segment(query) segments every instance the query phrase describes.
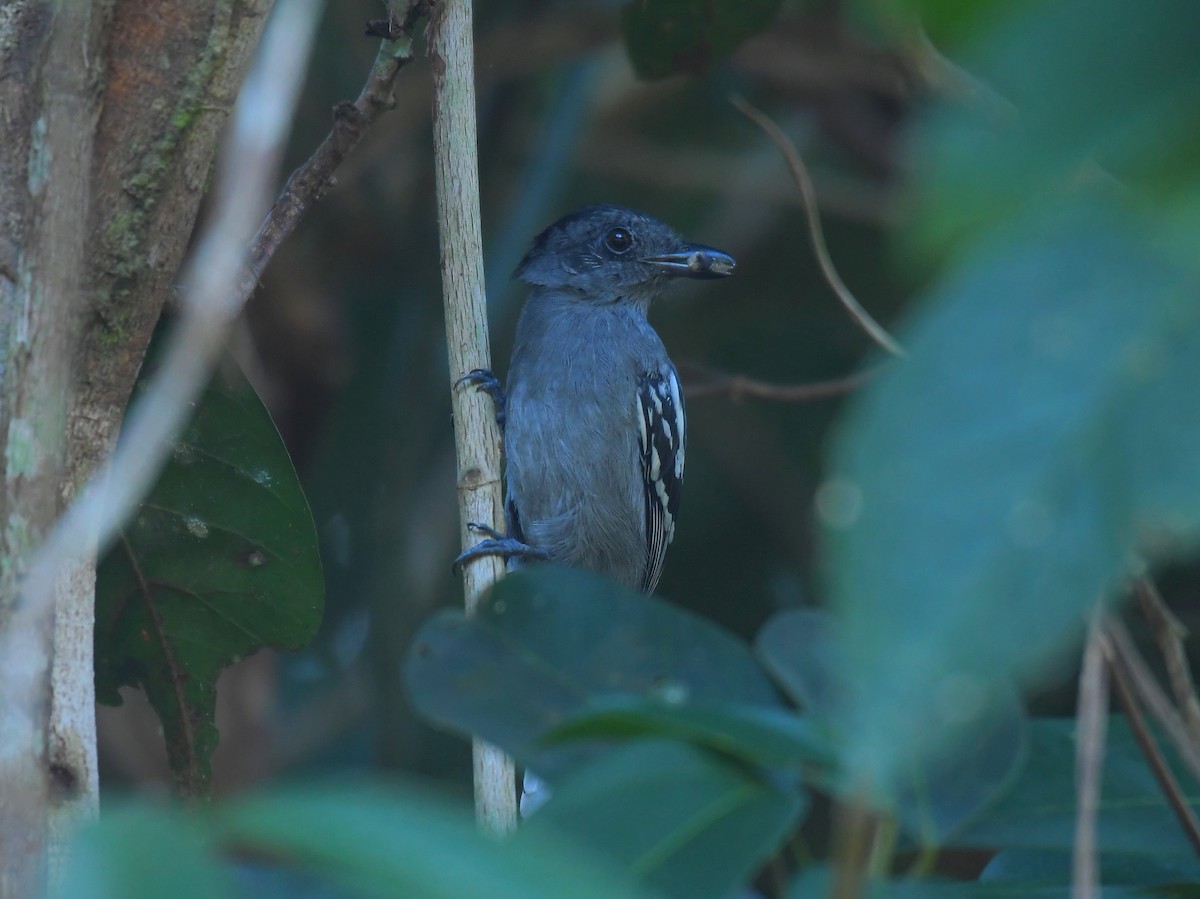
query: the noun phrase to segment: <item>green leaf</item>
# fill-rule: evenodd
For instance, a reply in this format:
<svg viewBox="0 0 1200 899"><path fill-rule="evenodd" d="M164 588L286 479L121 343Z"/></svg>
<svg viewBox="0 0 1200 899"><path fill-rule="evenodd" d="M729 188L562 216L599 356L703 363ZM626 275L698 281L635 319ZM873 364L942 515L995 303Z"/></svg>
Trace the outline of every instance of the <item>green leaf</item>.
<svg viewBox="0 0 1200 899"><path fill-rule="evenodd" d="M287 649L300 648L314 636L321 617L323 585L315 531L309 509L286 450L268 414L244 376L229 362L223 365L199 401L195 415L156 484L99 567L97 581L96 660L97 695L101 701L118 705L121 686L142 686L162 722L170 764L179 790L188 795L204 795L211 785L211 754L218 740L214 719L216 678L224 667L266 646Z"/></svg>
<svg viewBox="0 0 1200 899"><path fill-rule="evenodd" d="M978 815L1007 790L1026 764L1039 764L1029 756L1028 721L1018 696L1012 690L998 690L991 693L989 707L976 709L963 728L949 722L940 735L937 748L911 767L899 791L894 813L903 831L922 845L937 846L945 843L954 832Z"/></svg>
<svg viewBox="0 0 1200 899"><path fill-rule="evenodd" d="M882 9L871 0L856 0L852 7L867 21L878 20L882 11L885 16L894 16L898 10L905 11L919 20L920 27L943 49L952 51L962 42L985 32L997 22L1014 16L1018 11L1045 5L1046 0L975 0L965 3L960 0L900 0Z"/></svg>
<svg viewBox="0 0 1200 899"><path fill-rule="evenodd" d="M594 574L563 568L541 565L503 578L470 620L454 611L440 614L421 627L406 661L406 680L416 705L426 716L466 734L477 734L534 766L548 780L590 753L583 745L544 747L537 743L542 736L599 699L622 695L666 702L676 706L734 703L765 709L785 708L778 694L745 645L714 624L660 600L632 593Z"/></svg>
<svg viewBox="0 0 1200 899"><path fill-rule="evenodd" d="M323 876L371 897L417 896L426 899L539 899L557 899L566 894L583 899L612 899L647 896L634 883L595 855L554 834L526 835L502 842L482 835L469 812L412 789L401 791L383 784L300 787L219 807L215 820L216 832L231 846L256 852Z"/></svg>
<svg viewBox="0 0 1200 899"><path fill-rule="evenodd" d="M698 899L727 897L774 851L798 820L805 806L801 795L770 785L752 771L700 749L679 743L648 741L626 746L581 769L554 790L554 799L526 821L513 842L517 843L551 834L567 834L613 859L623 868L666 895Z"/></svg>
<svg viewBox="0 0 1200 899"><path fill-rule="evenodd" d="M1030 734L1030 763L1002 797L947 842L949 846L1070 851L1075 841L1075 737L1073 720L1035 719ZM1099 810L1097 845L1100 852L1159 856L1186 856L1194 853L1171 812L1123 717L1110 718ZM1174 766L1189 803L1200 812L1200 788L1182 775L1181 767Z"/></svg>
<svg viewBox="0 0 1200 899"><path fill-rule="evenodd" d="M789 710L727 705L692 705L676 706L637 698L616 697L606 700L599 698L578 714L569 718L544 737L547 743L591 737L613 739L648 736L668 737L699 745L747 762L770 767L793 767L805 764L832 765L834 758L828 739L809 719Z"/></svg>
<svg viewBox="0 0 1200 899"><path fill-rule="evenodd" d="M789 609L773 615L763 626L755 637L754 648L762 663L789 696L803 709L826 718L843 701L837 680L844 668L836 620L825 611L814 609Z"/></svg>
<svg viewBox="0 0 1200 899"><path fill-rule="evenodd" d="M200 819L183 815L177 810L144 805L109 808L107 801L103 820L81 831L71 844L62 875L52 894L61 899L161 899L164 895L177 899L215 899L233 895L231 878L214 854L213 840Z"/></svg>
<svg viewBox="0 0 1200 899"><path fill-rule="evenodd" d="M1085 612L1127 578L1135 552L1160 560L1194 549L1200 532L1200 417L1181 413L1194 405L1193 385L1200 382L1200 308L1193 284L1156 254L1115 211L1091 205L999 237L964 261L916 315L903 336L911 357L854 398L834 440L826 485L825 539L832 605L839 614L846 696L840 728L848 740L846 765L883 794L894 791L910 764L935 746L946 725L967 723L1013 675L1028 678L1078 637Z"/></svg>
<svg viewBox="0 0 1200 899"><path fill-rule="evenodd" d="M1194 854L1183 856L1148 856L1111 852L1099 854L1100 880L1106 887L1114 885L1145 886L1172 886L1171 896L1200 896L1200 862ZM1025 884L1036 881L1068 886L1072 879L1072 855L1069 851L1007 850L995 855L980 875L980 881L998 885L1014 883ZM1179 889L1184 884L1190 885L1190 892Z"/></svg>
<svg viewBox="0 0 1200 899"><path fill-rule="evenodd" d="M706 71L711 63L728 55L741 43L770 25L782 4L782 0L631 0L622 8L621 27L628 52L638 77L645 79L659 79L675 74L697 74Z"/></svg>
<svg viewBox="0 0 1200 899"><path fill-rule="evenodd" d="M1200 181L1200 130L1192 113L1200 104L1200 69L1195 64L1194 34L1200 33L1200 6L1188 0L1149 0L1134 5L1121 0L1056 0L1008 9L1002 23L976 28L956 59L1000 97L973 110L961 105L935 108L920 130L914 158L920 162L924 212L919 229L912 229L923 245L941 253L962 235L977 235L993 224L1007 220L1031 206L1060 202L1083 178L1102 184L1114 174L1124 189L1138 192L1141 199L1175 209L1195 207ZM942 5L946 0L923 0L921 6Z"/></svg>
<svg viewBox="0 0 1200 899"><path fill-rule="evenodd" d="M65 899L223 899L241 895L416 896L432 899L556 899L567 894L587 899L649 899L649 895L596 854L552 833L503 843L481 834L469 810L419 790L379 782L299 787L216 805L206 814L140 804L117 809L81 831L72 844L56 896Z"/></svg>
<svg viewBox="0 0 1200 899"><path fill-rule="evenodd" d="M866 892L867 899L1027 899L1069 899L1073 894L1070 886L1044 883L1036 879L1009 883L959 882L933 879L923 880L897 880L874 882ZM786 895L787 899L807 899L811 897L829 895L834 879L832 872L824 868L804 870L791 884ZM1197 893L1189 887L1179 891L1174 888L1165 888L1161 891L1150 888L1113 886L1106 883L1102 894L1105 899L1144 899L1149 896L1194 897Z"/></svg>
<svg viewBox="0 0 1200 899"><path fill-rule="evenodd" d="M1030 722L1028 762L999 798L944 842L946 848L1002 849L981 875L979 883L955 883L924 881L893 881L870 894L904 899L974 897L997 899L1025 896L1068 897L1071 877L1070 855L1074 845L1076 808L1075 723L1073 719L1035 719ZM1200 864L1172 814L1123 717L1110 717L1098 814L1098 847L1105 896L1165 895L1200 896ZM806 872L790 889L789 897L825 895L829 872L818 869ZM1188 801L1200 811L1200 789L1183 778Z"/></svg>
<svg viewBox="0 0 1200 899"><path fill-rule="evenodd" d="M910 765L896 786L895 813L904 831L923 844L935 844L998 796L1027 756L1026 720L1019 698L1011 691L996 691L990 698L992 704L960 722L948 722L939 734L936 747L928 756ZM838 633L838 622L822 610L794 609L773 615L758 633L755 644L759 657L787 692L817 719L821 734L833 729L827 740L840 749L846 740L836 731L838 703L844 701L845 691L838 682L844 670L844 653ZM834 792L851 793L857 788L855 771L820 772L822 784Z"/></svg>

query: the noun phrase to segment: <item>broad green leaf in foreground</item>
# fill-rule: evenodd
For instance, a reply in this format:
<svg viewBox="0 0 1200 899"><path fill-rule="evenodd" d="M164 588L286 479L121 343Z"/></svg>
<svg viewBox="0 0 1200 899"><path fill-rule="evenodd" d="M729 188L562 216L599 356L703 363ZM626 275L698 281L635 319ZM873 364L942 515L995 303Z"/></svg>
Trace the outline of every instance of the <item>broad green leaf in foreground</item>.
<svg viewBox="0 0 1200 899"><path fill-rule="evenodd" d="M1192 413L1200 371L1200 309L1195 286L1143 242L1127 218L1098 204L1080 204L1071 211L996 238L960 264L915 316L902 336L911 356L850 403L834 440L824 492L825 550L832 605L840 619L846 691L839 729L848 739L846 764L879 792L894 793L909 765L935 745L944 727L968 721L1011 676L1027 677L1078 637L1086 611L1128 578L1135 553L1162 559L1194 549L1200 536L1200 417Z"/></svg>
<svg viewBox="0 0 1200 899"><path fill-rule="evenodd" d="M920 131L916 151L925 212L910 232L937 253L944 253L958 234L981 233L1027 208L1058 201L1084 177L1103 184L1113 177L1145 205L1195 218L1200 190L1200 132L1193 112L1200 103L1200 67L1196 66L1195 34L1200 33L1200 4L1187 0L1052 0L1037 3L1003 4L960 33L962 39L945 49L999 98L965 107L961 102L935 108ZM946 0L907 0L937 18ZM978 15L976 3L953 3L967 20ZM1185 246L1194 247L1194 231L1175 235Z"/></svg>
<svg viewBox="0 0 1200 899"><path fill-rule="evenodd" d="M177 899L222 899L233 895L233 879L216 858L213 838L202 819L184 815L180 811L146 804L112 808L107 801L103 819L84 828L75 836L52 894L57 899L161 899L164 895Z"/></svg>
<svg viewBox="0 0 1200 899"><path fill-rule="evenodd" d="M873 882L864 894L865 899L1071 899L1074 894L1070 885L1047 883L1039 879L1009 882L953 881L931 879L896 879L885 882ZM1113 886L1105 882L1102 896L1106 899L1147 899L1158 895L1175 899L1195 899L1200 893L1193 885L1180 886ZM811 897L829 895L834 881L833 872L825 868L805 870L792 882L785 899L807 899Z"/></svg>
<svg viewBox="0 0 1200 899"><path fill-rule="evenodd" d="M143 687L163 724L169 761L180 791L204 795L211 779L210 757L218 738L214 721L215 683L222 668L264 647L297 648L310 641L320 622L323 588L314 524L290 460L270 417L244 376L227 360L211 382L159 480L100 565L97 578L96 681L99 701L118 704L120 686Z"/></svg>
<svg viewBox="0 0 1200 899"><path fill-rule="evenodd" d="M1170 896L1200 896L1200 861L1193 852L1169 856L1102 852L1098 857L1101 883L1107 888L1116 885L1170 887ZM980 875L980 881L998 886L1039 882L1068 887L1073 879L1072 850L1064 849L1057 851L1025 850L1006 850L993 857ZM1190 891L1182 889L1182 885L1190 885Z"/></svg>
<svg viewBox="0 0 1200 899"><path fill-rule="evenodd" d="M112 811L77 834L56 897L63 899L230 899L241 896L424 897L431 899L555 899L568 895L585 899L637 899L650 895L599 857L552 833L523 839L520 844L499 842L480 833L469 810L414 788L362 783L297 787L215 805L201 812L139 804ZM247 879L253 859L253 882Z"/></svg>
<svg viewBox="0 0 1200 899"><path fill-rule="evenodd" d="M592 702L618 696L639 697L675 706L735 703L757 708L784 709L781 698L745 645L714 624L660 600L629 592L594 574L550 566L538 566L502 579L472 619L450 611L431 619L417 635L406 661L406 682L417 706L426 716L467 734L476 734L512 752L553 782L555 775L585 752L578 744L543 748L537 741L568 718L586 711Z"/></svg>
<svg viewBox="0 0 1200 899"><path fill-rule="evenodd" d="M293 789L233 803L218 810L216 832L231 845L254 849L291 866L318 873L363 895L385 897L412 896L433 899L555 899L568 895L582 899L617 899L646 897L630 876L621 873L597 855L554 833L532 834L520 840L497 841L479 832L470 812L416 791L401 791L387 785L323 786Z"/></svg>
<svg viewBox="0 0 1200 899"><path fill-rule="evenodd" d="M696 747L674 742L644 741L620 749L575 772L555 790L553 799L525 822L514 843L565 833L614 860L620 867L666 895L688 899L720 899L730 895L776 848L797 822L805 806L803 795L768 783L754 771Z"/></svg>
<svg viewBox="0 0 1200 899"><path fill-rule="evenodd" d="M842 641L838 634L838 622L823 609L786 609L770 617L755 636L754 649L761 662L789 696L806 712L828 720L843 700L843 690L837 681L844 669Z"/></svg>
<svg viewBox="0 0 1200 899"><path fill-rule="evenodd" d="M1027 758L1027 721L1020 699L1010 690L996 690L971 715L943 727L931 752L902 773L896 786L893 812L907 836L923 845L936 845L1003 792ZM836 731L837 713L846 693L837 680L843 676L845 651L839 636L838 622L827 613L813 609L790 609L772 616L756 636L755 649L763 663L790 696L804 708L806 718L835 748L844 745L846 739ZM822 783L834 792L847 793L856 789L855 770L818 771Z"/></svg>
<svg viewBox="0 0 1200 899"><path fill-rule="evenodd" d="M1003 796L946 842L950 846L1071 851L1075 836L1075 736L1073 719L1034 719L1030 733L1029 763ZM1166 803L1161 790L1123 718L1115 716L1110 719L1099 808L1097 846L1102 853L1122 853L1126 855L1194 857L1194 851ZM1189 802L1200 812L1200 790L1177 763L1174 768Z"/></svg>
<svg viewBox="0 0 1200 899"><path fill-rule="evenodd" d="M727 704L717 705L672 705L638 698L616 697L610 700L595 700L581 713L566 720L543 738L548 743L589 737L611 739L650 736L669 737L700 745L744 761L769 767L796 767L804 764L831 765L834 761L833 751L827 736L812 719L789 710Z"/></svg>

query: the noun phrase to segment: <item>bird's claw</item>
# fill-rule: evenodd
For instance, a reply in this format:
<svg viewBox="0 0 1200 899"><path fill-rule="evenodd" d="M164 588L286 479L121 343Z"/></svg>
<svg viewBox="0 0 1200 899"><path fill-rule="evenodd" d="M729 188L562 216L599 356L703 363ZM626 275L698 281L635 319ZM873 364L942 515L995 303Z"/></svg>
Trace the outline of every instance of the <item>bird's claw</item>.
<svg viewBox="0 0 1200 899"><path fill-rule="evenodd" d="M478 368L470 371L457 380L456 385L470 384L490 395L495 407L495 419L498 426L503 430L506 422L507 397L501 382L491 370L486 368Z"/></svg>
<svg viewBox="0 0 1200 899"><path fill-rule="evenodd" d="M482 523L472 522L468 522L467 527L474 532L483 534L495 541L502 541L507 539L507 535L488 525Z"/></svg>
<svg viewBox="0 0 1200 899"><path fill-rule="evenodd" d="M469 522L468 528L489 535L489 539L485 540L461 553L452 564L452 571L457 574L467 562L486 555L498 555L505 559L516 558L544 561L549 558L545 550L525 543L512 537L507 536L488 526Z"/></svg>

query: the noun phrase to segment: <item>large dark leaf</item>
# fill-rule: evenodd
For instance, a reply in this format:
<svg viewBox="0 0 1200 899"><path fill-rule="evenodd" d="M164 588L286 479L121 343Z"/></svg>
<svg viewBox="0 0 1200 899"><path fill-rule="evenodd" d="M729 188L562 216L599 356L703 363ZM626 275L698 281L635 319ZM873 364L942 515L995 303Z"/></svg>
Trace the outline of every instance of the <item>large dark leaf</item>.
<svg viewBox="0 0 1200 899"><path fill-rule="evenodd" d="M585 572L540 565L505 578L485 600L473 620L455 612L441 613L420 630L406 663L407 684L419 709L431 718L465 733L479 735L533 764L549 779L586 752L583 747L542 747L538 739L597 700L619 695L635 696L676 706L736 703L767 709L784 708L780 697L745 645L717 626L665 602L621 589L611 582Z"/></svg>
<svg viewBox="0 0 1200 899"><path fill-rule="evenodd" d="M812 719L789 710L735 705L674 705L637 698L615 697L610 700L594 699L580 715L569 718L545 737L547 742L593 737L609 739L650 736L670 737L703 746L744 761L770 767L798 767L803 764L832 765L835 759L828 737Z"/></svg>
<svg viewBox="0 0 1200 899"><path fill-rule="evenodd" d="M947 841L949 845L964 847L1040 849L1070 851L1075 841L1075 725L1072 719L1034 719L1030 733L1030 763L1002 797ZM1099 809L1098 848L1103 852L1157 856L1186 856L1194 852L1171 812L1123 717L1110 718ZM1175 765L1188 801L1200 811L1200 789Z"/></svg>
<svg viewBox="0 0 1200 899"><path fill-rule="evenodd" d="M1018 697L1010 690L993 690L986 708L977 702L970 715L947 721L938 735L937 746L924 758L910 766L896 786L894 814L911 839L935 845L996 798L1027 758L1026 718ZM794 609L773 615L758 633L754 647L766 667L785 689L824 730L837 724L837 711L846 694L837 681L842 676L845 653L839 637L838 622L826 613L813 609ZM856 784L839 782L841 776L855 777L852 771L821 771L822 779L836 792L852 791ZM845 745L835 730L828 738L833 745Z"/></svg>
<svg viewBox="0 0 1200 899"><path fill-rule="evenodd" d="M1070 899L1074 894L1071 885L1047 883L1035 873L1033 877L1005 882L956 882L934 879L898 879L885 882L873 882L865 893L866 899ZM1176 899L1194 899L1200 892L1193 885L1177 886L1112 886L1105 880L1102 896L1106 899L1144 899L1155 896L1172 897ZM803 871L789 888L785 899L808 899L812 897L830 895L835 875L826 868Z"/></svg>
<svg viewBox="0 0 1200 899"><path fill-rule="evenodd" d="M1002 850L983 873L980 883L894 882L873 895L905 897L1005 899L1023 896L1064 897L1070 896L1071 860L1076 828L1076 740L1074 719L1033 719L1029 729L1029 762L1001 796L945 842L948 847ZM1098 815L1098 850L1106 896L1157 895L1198 896L1200 889L1195 886L1200 866L1123 718L1110 718ZM789 896L824 895L827 872L811 871L798 880ZM1200 809L1200 788L1181 775L1186 796L1195 809Z"/></svg>
<svg viewBox="0 0 1200 899"><path fill-rule="evenodd" d="M833 444L825 517L831 601L839 616L846 695L841 730L847 742L847 766L885 793L894 793L915 759L938 746L944 727L970 720L1011 677L1030 677L1079 636L1086 611L1128 577L1130 557L1168 558L1196 547L1200 529L1200 416L1188 414L1200 376L1200 309L1193 284L1142 239L1119 210L1083 203L1069 213L999 236L963 263L919 312L904 336L911 357L854 399Z"/></svg>
<svg viewBox="0 0 1200 899"><path fill-rule="evenodd" d="M774 20L783 0L630 0L622 10L621 25L628 52L637 74L644 79L658 79L674 74L704 72L712 62L728 55L743 41L767 27Z"/></svg>
<svg viewBox="0 0 1200 899"><path fill-rule="evenodd" d="M117 705L120 686L142 686L162 721L170 764L180 790L189 794L205 794L211 778L210 756L219 738L214 724L215 682L222 668L264 647L297 648L310 641L320 622L323 588L315 529L292 464L268 414L242 374L228 361L210 383L161 477L99 567L97 582L96 677L98 699Z"/></svg>
<svg viewBox="0 0 1200 899"><path fill-rule="evenodd" d="M1171 896L1200 896L1200 860L1193 854L1175 856L1131 854L1108 852L1099 854L1100 880L1106 887L1117 885L1143 886L1150 885L1171 886ZM980 881L998 885L1038 882L1068 887L1072 878L1073 857L1071 851L1021 850L1006 850L993 857L980 876ZM1190 885L1190 891L1180 888L1185 884Z"/></svg>
<svg viewBox="0 0 1200 899"><path fill-rule="evenodd" d="M213 838L200 818L183 815L180 811L146 805L111 806L107 801L103 821L93 823L75 835L52 894L57 899L159 899L168 895L175 899L222 899L233 895L233 877L219 863L214 853Z"/></svg>
<svg viewBox="0 0 1200 899"><path fill-rule="evenodd" d="M479 831L469 810L412 788L380 783L297 787L216 806L204 816L140 804L112 811L77 835L63 869L56 899L226 899L237 896L337 899L410 896L425 899L558 899L564 895L584 899L645 899L649 894L598 856L556 834L523 837L521 841L496 842Z"/></svg>
<svg viewBox="0 0 1200 899"><path fill-rule="evenodd" d="M736 887L775 849L797 821L805 805L802 795L767 783L755 772L698 748L679 743L648 741L627 746L574 773L555 791L554 799L526 821L514 843L563 832L609 856L624 869L667 895L689 899L719 899L733 894Z"/></svg>
<svg viewBox="0 0 1200 899"><path fill-rule="evenodd" d="M555 833L522 834L520 839L497 841L480 832L467 809L453 807L417 790L400 790L385 784L350 786L312 786L244 800L219 810L216 832L239 849L247 848L353 888L352 896L425 897L432 899L557 899L563 895L587 899L646 899L632 877L608 864L600 856Z"/></svg>
<svg viewBox="0 0 1200 899"><path fill-rule="evenodd" d="M786 610L773 615L763 626L755 637L754 650L766 668L791 698L805 711L828 719L843 700L841 688L837 681L844 669L841 642L837 634L837 622L824 610L806 608Z"/></svg>

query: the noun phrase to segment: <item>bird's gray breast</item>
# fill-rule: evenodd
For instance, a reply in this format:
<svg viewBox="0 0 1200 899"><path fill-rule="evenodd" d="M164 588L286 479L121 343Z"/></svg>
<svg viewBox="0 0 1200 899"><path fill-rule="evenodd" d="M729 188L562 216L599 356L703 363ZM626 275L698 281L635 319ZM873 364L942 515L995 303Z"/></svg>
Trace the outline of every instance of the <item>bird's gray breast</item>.
<svg viewBox="0 0 1200 899"><path fill-rule="evenodd" d="M508 496L518 513L525 541L543 547L555 561L604 573L632 587L638 587L646 562L645 497L638 440L638 384L647 371L665 371L669 364L662 343L637 309L566 305L544 309L525 307L509 374L506 438Z"/></svg>

